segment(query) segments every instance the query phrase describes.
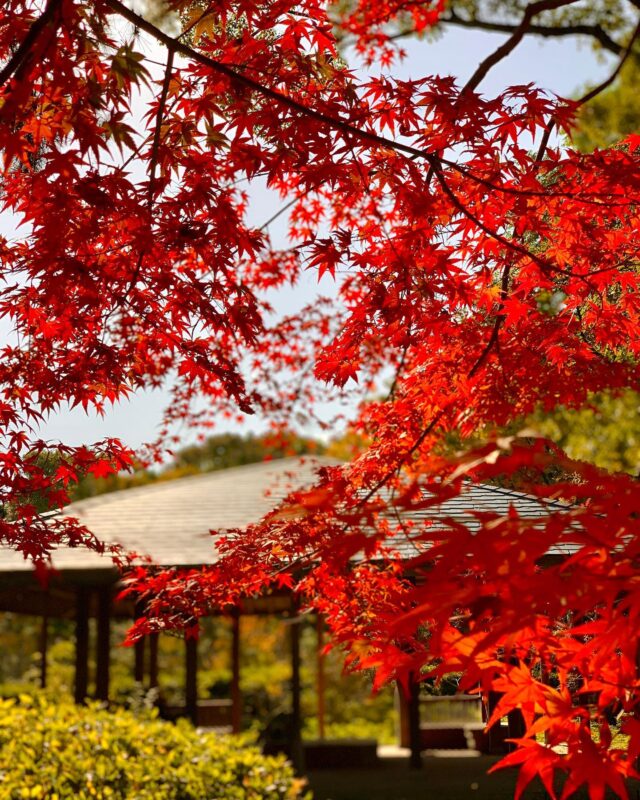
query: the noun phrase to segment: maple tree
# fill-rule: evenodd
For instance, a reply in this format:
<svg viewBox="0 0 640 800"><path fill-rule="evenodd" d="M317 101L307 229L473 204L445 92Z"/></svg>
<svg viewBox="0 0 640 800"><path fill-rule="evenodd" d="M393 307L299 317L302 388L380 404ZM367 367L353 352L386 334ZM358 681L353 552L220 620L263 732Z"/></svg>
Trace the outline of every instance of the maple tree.
<svg viewBox="0 0 640 800"><path fill-rule="evenodd" d="M463 440L542 408L581 407L592 392L638 388L638 136L587 154L561 144L580 109L612 85L636 46L638 3L517 2L350 2L333 9L318 1L172 0L167 14L152 22L119 0L5 0L0 11L0 140L3 208L16 229L0 240L3 285L0 314L13 331L0 363L3 515L0 539L44 567L53 548L66 544L105 547L74 521L44 515L29 498L46 494L52 508L66 504L69 485L86 472L99 476L128 467L134 455L116 439L83 448L39 439L38 423L63 403L97 409L171 378L172 396L162 436L177 419L205 424L212 414L260 411L282 426L313 409L319 398L357 390L363 398L393 372L390 390L382 399L361 402L352 430L368 447L346 467L323 470L317 487L294 495L262 523L219 542L220 563L192 572L134 570L130 588L145 595L148 612L131 635L173 624L190 625L213 605L227 607L248 594L286 585L329 620L335 641L348 648L351 666L377 670L377 682L462 672L462 688L502 693L493 719L519 707L527 729L506 764L522 764L517 793L537 774L554 797L554 775L565 772L564 797L584 783L595 800L609 787L622 796L640 750L640 688L636 642L640 621L638 494L635 479L574 461L548 442L524 436L497 436L453 459L437 445L451 432ZM575 101L530 86L514 86L493 98L482 92L483 79L529 35L587 34L617 56L610 77ZM463 85L442 75L400 81L392 72L405 36L429 31L439 20L503 30L507 36ZM528 491L551 504L539 520L489 514L430 528L427 512L476 482L524 474ZM336 292L289 316L274 314L273 294L297 281L305 268L335 279ZM261 182L282 197L290 228L284 247L248 218L252 187ZM416 558L402 562L392 548L398 534L415 543ZM607 720L619 712L629 747L616 747ZM550 485L542 477L550 467L567 477ZM53 472L46 463L54 448L61 458ZM485 16L504 9L511 22ZM593 719L601 731L596 742L589 732Z"/></svg>

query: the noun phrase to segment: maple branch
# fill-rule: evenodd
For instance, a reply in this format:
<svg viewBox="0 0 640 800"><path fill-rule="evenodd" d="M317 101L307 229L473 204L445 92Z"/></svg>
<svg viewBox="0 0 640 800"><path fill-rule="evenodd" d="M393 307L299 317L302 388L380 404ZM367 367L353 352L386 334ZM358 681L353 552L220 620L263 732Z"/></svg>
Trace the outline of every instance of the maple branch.
<svg viewBox="0 0 640 800"><path fill-rule="evenodd" d="M438 156L422 149L398 142L373 132L364 130L345 120L338 119L330 115L306 105L283 93L264 85L245 74L238 72L226 64L203 54L165 33L160 29L130 9L118 0L104 0L105 4L115 13L126 19L139 29L144 31L167 47L223 75L234 83L250 89L283 106L345 133L351 134L364 141L418 158L424 158L429 161L438 161Z"/></svg>
<svg viewBox="0 0 640 800"><path fill-rule="evenodd" d="M529 258L537 264L545 274L549 272L555 272L570 277L577 277L588 284L586 277L581 275L577 275L550 262L511 240L489 227L463 204L448 184L440 168L435 168L435 175L443 190L454 206L465 216L482 230L486 234L508 249L514 250L522 256Z"/></svg>
<svg viewBox="0 0 640 800"><path fill-rule="evenodd" d="M401 358L396 369L393 381L385 400L388 401L394 397L401 374L404 368L409 347L409 342L405 342L402 352ZM409 330L408 335L411 335Z"/></svg>
<svg viewBox="0 0 640 800"><path fill-rule="evenodd" d="M490 338L469 373L469 377L473 377L480 368L498 341L499 333L505 319L504 311L504 304L507 298L511 265L509 261L504 268L501 281L501 300ZM616 79L632 51L634 43L640 34L640 19L614 71L603 81L578 100L576 105L581 106L593 99L612 84ZM468 217L478 224L483 224L466 209L446 183L438 168L436 170L436 175L444 191L460 210L464 210ZM554 121L550 120L544 132L536 158L538 162L543 160L551 134L555 125ZM528 251L512 241L510 244L522 253ZM488 228L483 227L484 232L497 237L499 233L492 234ZM473 174L465 171L470 177L474 178ZM536 261L541 265L540 259ZM502 241L503 237L498 240Z"/></svg>
<svg viewBox="0 0 640 800"><path fill-rule="evenodd" d="M505 320L504 308L504 304L508 296L509 281L511 268L511 262L507 262L503 270L501 281L500 305L495 320L490 338L485 347L468 373L468 377L473 377L481 367L493 348L497 343L500 330Z"/></svg>
<svg viewBox="0 0 640 800"><path fill-rule="evenodd" d="M616 67L613 71L607 78L576 101L577 107L581 107L592 100L597 96L608 88L616 80L633 49L634 44L640 34L640 19ZM537 162L544 158L551 134L555 125L554 121L550 120L547 125L544 132L536 158Z"/></svg>
<svg viewBox="0 0 640 800"><path fill-rule="evenodd" d="M552 118L547 124L542 137L536 156L536 161L538 162L542 161L546 153L551 135L555 126L555 122Z"/></svg>
<svg viewBox="0 0 640 800"><path fill-rule="evenodd" d="M153 195L156 177L156 171L161 132L161 127L166 105L167 96L172 74L174 55L174 48L168 48L166 65L156 119L149 166L149 183L147 195L147 209L151 213L153 206ZM137 282L140 275L145 254L145 249L141 249L133 273L124 294L119 302L122 306L127 303L130 294Z"/></svg>
<svg viewBox="0 0 640 800"><path fill-rule="evenodd" d="M0 86L4 85L9 78L19 69L24 65L29 57L31 49L38 39L43 30L48 24L52 23L61 5L62 0L48 0L43 13L31 25L24 39L15 51L5 66L0 71Z"/></svg>
<svg viewBox="0 0 640 800"><path fill-rule="evenodd" d="M401 468L419 448L425 440L433 431L451 405L449 402L435 414L425 428L420 433L412 445L399 459L398 463L383 476L366 494L358 503L359 507L366 504L389 480L393 475L398 473Z"/></svg>
<svg viewBox="0 0 640 800"><path fill-rule="evenodd" d="M441 156L440 162L464 177L493 191L524 197L551 198L563 198L576 200L587 205L601 206L604 198L611 202L617 198L621 199L615 204L623 206L633 204L633 200L628 198L627 194L621 193L607 193L591 192L580 194L575 192L538 190L518 188L511 186L500 185L488 179L475 174L464 166ZM545 129L537 157L538 162L543 158L554 123L550 122Z"/></svg>
<svg viewBox="0 0 640 800"><path fill-rule="evenodd" d="M603 81L585 94L577 101L577 105L581 106L589 102L610 86L615 81L632 52L635 43L640 33L640 19L638 22L626 47L614 71Z"/></svg>
<svg viewBox="0 0 640 800"><path fill-rule="evenodd" d="M260 226L259 230L263 231L267 229L270 225L283 215L301 199L300 197L294 197L289 201L282 207L277 211L264 223Z"/></svg>
<svg viewBox="0 0 640 800"><path fill-rule="evenodd" d="M582 23L577 23L564 26L557 26L537 24L530 24L524 35L533 35L545 38L556 38L575 35L584 35L595 39L603 48L616 55L622 53L623 47L619 44L598 24L591 25ZM499 33L513 33L518 29L518 25L487 20L474 19L466 19L457 15L455 10L451 10L449 17L441 17L439 23L444 24ZM391 38L400 38L414 32L410 31L398 34Z"/></svg>
<svg viewBox="0 0 640 800"><path fill-rule="evenodd" d="M540 0L527 6L521 21L508 39L486 58L482 61L463 88L461 95L474 90L484 79L490 70L512 52L522 40L530 28L531 20L537 15L542 12L559 8L575 3L578 0Z"/></svg>
<svg viewBox="0 0 640 800"><path fill-rule="evenodd" d="M229 66L198 52L192 48L173 38L125 6L118 0L104 0L110 8L169 48L210 68L224 75L233 81L260 93L286 107L325 124L346 134L350 134L373 145L384 147L409 156L413 159L421 158L426 160L430 167L426 180L427 186L433 177L434 168L443 163L470 177L492 188L498 188L503 191L524 194L534 194L528 191L498 187L474 175L460 166L433 152L402 143L370 131L364 130L345 120L341 120L310 107L241 73L237 72ZM573 3L577 0L546 0L533 5L539 8L530 15L546 9L551 1L555 6Z"/></svg>
<svg viewBox="0 0 640 800"><path fill-rule="evenodd" d="M161 128L165 110L167 97L172 75L174 52L174 48L168 48L167 58L164 76L158 108L156 116L155 127L149 166L149 182L147 202L148 208L151 209L153 202L153 194L155 182L157 162L161 135Z"/></svg>

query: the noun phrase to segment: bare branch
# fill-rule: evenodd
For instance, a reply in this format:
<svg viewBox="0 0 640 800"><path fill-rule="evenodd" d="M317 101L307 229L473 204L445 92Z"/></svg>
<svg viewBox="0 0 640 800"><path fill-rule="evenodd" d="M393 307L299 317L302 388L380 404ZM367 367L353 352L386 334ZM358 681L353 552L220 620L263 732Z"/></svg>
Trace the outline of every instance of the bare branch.
<svg viewBox="0 0 640 800"><path fill-rule="evenodd" d="M542 12L559 8L573 4L578 0L539 0L527 6L520 23L514 30L512 34L505 42L486 58L480 64L463 88L463 93L475 90L492 68L505 58L518 46L529 30L533 18Z"/></svg>
<svg viewBox="0 0 640 800"><path fill-rule="evenodd" d="M640 33L640 19L615 69L606 79L582 96L577 102L577 106L580 107L591 101L610 86L615 81L632 51L635 43ZM551 134L555 125L554 121L550 120L544 132L537 155L538 162L543 159L546 152Z"/></svg>
<svg viewBox="0 0 640 800"><path fill-rule="evenodd" d="M615 81L632 51L635 43L640 33L640 20L639 20L626 48L614 71L602 82L589 91L577 101L579 106L586 104L605 90Z"/></svg>
<svg viewBox="0 0 640 800"><path fill-rule="evenodd" d="M587 36L594 39L606 50L616 55L620 55L624 47L617 42L598 24L591 25L582 23L570 24L563 26L542 25L532 23L527 28L526 35L532 35L547 38L556 38L581 35ZM466 19L459 16L452 10L449 16L440 18L441 24L500 33L514 33L519 26L514 24L478 19ZM410 31L405 33L398 34L392 38L398 38L414 33Z"/></svg>

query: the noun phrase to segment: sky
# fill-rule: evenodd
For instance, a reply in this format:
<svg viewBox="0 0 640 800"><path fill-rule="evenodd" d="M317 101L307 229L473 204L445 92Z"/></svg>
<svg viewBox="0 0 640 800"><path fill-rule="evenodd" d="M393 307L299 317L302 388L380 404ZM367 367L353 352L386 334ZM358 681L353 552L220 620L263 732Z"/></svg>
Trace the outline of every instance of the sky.
<svg viewBox="0 0 640 800"><path fill-rule="evenodd" d="M588 82L596 83L611 71L611 61L596 55L588 43L572 38L545 41L531 37L527 39L504 61L496 67L479 87L482 92L494 96L507 86L534 82L541 87L565 96L573 95ZM106 437L118 437L126 444L135 448L155 438L167 397L163 390L139 392L127 402L118 403L101 418L78 409L61 411L50 417L40 430L43 439L60 440L72 445L94 442ZM481 60L495 49L504 39L504 35L454 28L450 28L435 41L419 41L407 39L404 45L407 52L406 60L393 68L393 74L404 79L414 79L432 74L453 75L463 81L471 74ZM299 287L288 291L279 301L288 309L307 303L318 291L315 278L308 272ZM258 190L252 193L250 215L258 225L265 221L274 213L273 199L267 192ZM243 429L258 432L266 427L263 419L251 419ZM186 445L195 439L193 431L177 431ZM277 238L283 235L284 226L280 223L273 232ZM222 421L218 430L229 430L234 426ZM309 430L306 434L317 435L319 431Z"/></svg>

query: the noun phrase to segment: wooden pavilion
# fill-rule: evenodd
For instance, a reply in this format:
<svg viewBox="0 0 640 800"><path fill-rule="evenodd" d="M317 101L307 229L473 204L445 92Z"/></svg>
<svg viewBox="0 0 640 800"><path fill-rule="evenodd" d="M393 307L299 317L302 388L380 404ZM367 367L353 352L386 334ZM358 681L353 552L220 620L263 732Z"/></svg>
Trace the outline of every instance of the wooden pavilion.
<svg viewBox="0 0 640 800"><path fill-rule="evenodd" d="M215 542L208 531L243 528L263 517L286 493L313 483L318 467L337 463L326 458L291 458L248 465L103 495L73 503L64 513L77 518L104 542L117 542L138 553L147 554L160 566L196 567L216 561ZM121 587L119 574L109 559L82 549L58 549L53 558L56 573L46 589L36 580L30 564L14 551L0 548L0 610L39 616L42 620L41 651L41 685L46 686L47 656L47 629L50 618L75 619L75 665L74 696L81 703L89 696L89 621L95 618L95 699L109 701L112 625L113 619L134 619L137 610L130 600L116 600ZM185 707L182 712L200 726L226 726L235 732L240 731L241 713L240 673L241 615L233 617L230 660L232 665L231 696L227 701L202 701L197 694L197 640L186 637L184 645L185 671ZM471 511L486 511L505 515L512 504L523 517L542 517L549 511L534 497L490 486L470 486L467 492L427 512L432 524L438 526L438 518L453 517L469 524ZM245 602L241 613L278 615L286 619L289 632L291 667L291 719L298 742L301 725L300 684L300 623L290 594L285 591ZM132 668L136 681L151 688L159 686L158 634L152 635L135 644ZM419 701L417 693L410 702L401 702L401 739L419 757L421 746ZM324 735L324 679L320 655L317 670L318 720L320 736ZM395 549L408 558L417 554L413 545L403 538ZM321 649L322 626L317 627Z"/></svg>

